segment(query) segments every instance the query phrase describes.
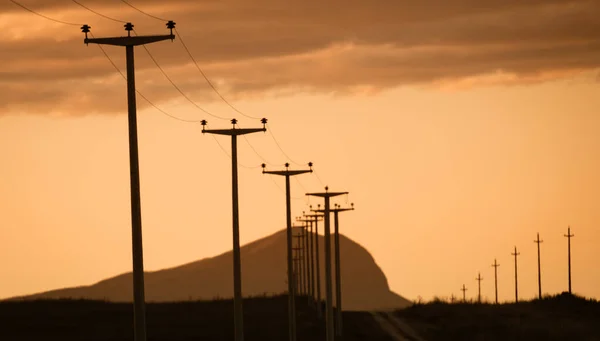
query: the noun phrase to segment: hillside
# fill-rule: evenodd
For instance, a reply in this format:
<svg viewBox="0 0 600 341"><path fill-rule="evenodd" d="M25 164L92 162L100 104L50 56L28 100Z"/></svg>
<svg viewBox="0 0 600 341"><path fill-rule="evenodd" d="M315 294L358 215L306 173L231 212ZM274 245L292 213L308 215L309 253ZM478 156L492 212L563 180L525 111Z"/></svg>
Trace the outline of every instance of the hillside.
<svg viewBox="0 0 600 341"><path fill-rule="evenodd" d="M424 304L419 304L397 311L396 315L409 323L426 341L464 341L475 340L498 341L512 340L579 341L600 341L600 330L597 325L600 314L600 303L567 294L527 302L511 303L495 305L491 304L456 303L435 302Z"/></svg>
<svg viewBox="0 0 600 341"><path fill-rule="evenodd" d="M232 251L223 254L168 269L145 273L147 302L160 302L198 300L209 300L215 298L232 298ZM343 310L380 310L407 307L410 302L390 290L386 277L367 250L347 237L340 235L340 250L342 262L343 302ZM242 267L243 296L270 295L286 293L286 234L284 229L274 234L245 245L241 247ZM127 302L132 300L132 275L130 272L103 280L93 285L61 289L21 297L17 299L56 299L61 298L107 300L115 302ZM319 239L321 267L321 290L323 299L325 294L324 273L324 237L320 234Z"/></svg>

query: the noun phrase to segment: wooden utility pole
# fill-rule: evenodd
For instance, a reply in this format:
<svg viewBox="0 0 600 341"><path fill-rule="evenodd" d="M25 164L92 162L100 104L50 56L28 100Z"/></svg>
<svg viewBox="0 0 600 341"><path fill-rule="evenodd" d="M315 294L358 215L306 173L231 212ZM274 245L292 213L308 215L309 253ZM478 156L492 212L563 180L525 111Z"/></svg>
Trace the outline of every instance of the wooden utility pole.
<svg viewBox="0 0 600 341"><path fill-rule="evenodd" d="M571 275L571 238L574 237L574 234L571 234L571 230L569 225L568 229L568 233L564 236L568 238L568 288L569 294L572 294Z"/></svg>
<svg viewBox="0 0 600 341"><path fill-rule="evenodd" d="M478 277L476 279L478 282L478 303L481 303L481 282L483 279L480 273L478 273Z"/></svg>
<svg viewBox="0 0 600 341"><path fill-rule="evenodd" d="M498 286L497 273L497 269L500 265L499 263L498 265L496 258L494 261L494 264L492 264L492 267L494 267L495 289L495 303L498 304Z"/></svg>
<svg viewBox="0 0 600 341"><path fill-rule="evenodd" d="M300 289L299 290L299 294L302 295L302 287L301 282L302 284L301 264L303 256L302 253L302 248L298 246L294 247L293 246L294 256L294 274L295 286Z"/></svg>
<svg viewBox="0 0 600 341"><path fill-rule="evenodd" d="M354 210L354 204L352 203L350 208L343 208L337 204L329 211L334 213L334 231L335 259L335 269L336 291L336 338L342 339L342 305L341 282L341 261L340 254L339 231L339 212L342 212ZM326 213L323 210L315 210L314 212Z"/></svg>
<svg viewBox="0 0 600 341"><path fill-rule="evenodd" d="M278 171L265 171L266 165L262 163L263 173L273 175L284 176L286 181L286 232L287 254L287 264L288 276L292 277L293 271L292 238L291 198L290 177L312 172L312 163L308 162L309 170L289 170L289 163L285 164L286 169ZM296 329L296 319L295 298L296 290L295 281L291 280L288 280L288 325L289 341L296 341L297 336Z"/></svg>
<svg viewBox="0 0 600 341"><path fill-rule="evenodd" d="M463 294L463 302L466 302L466 291L468 290L465 285L464 283L461 289L461 290Z"/></svg>
<svg viewBox="0 0 600 341"><path fill-rule="evenodd" d="M539 233L537 233L537 239L533 241L537 244L537 255L538 275L538 296L541 301L542 298L542 294L541 273L541 259L540 244L544 241L540 239Z"/></svg>
<svg viewBox="0 0 600 341"><path fill-rule="evenodd" d="M324 219L323 215L319 214L305 214L305 218L313 219L314 227L315 228L313 237L314 241L314 267L314 275L312 276L315 281L314 286L315 296L313 296L315 300L317 309L317 316L319 319L322 317L321 298L320 266L319 244L318 221ZM312 205L309 207L312 212ZM317 206L320 207L320 205Z"/></svg>
<svg viewBox="0 0 600 341"><path fill-rule="evenodd" d="M315 193L308 193L305 195L320 197L324 198L325 206L324 216L325 226L325 261L326 293L326 341L334 341L334 325L333 306L332 301L333 297L332 289L331 266L331 252L330 229L330 198L341 195L348 194L348 192L328 192L328 187L325 187L325 192Z"/></svg>
<svg viewBox="0 0 600 341"><path fill-rule="evenodd" d="M231 129L205 129L207 124L206 120L201 120L202 128L202 133L221 135L226 135L231 137L232 180L232 208L233 242L233 261L234 293L234 331L235 341L243 341L244 339L242 296L241 261L240 250L239 223L238 183L237 150L237 136L260 132L266 132L266 127L267 119L263 118L261 121L263 128L245 128L247 129L236 128L237 120L232 118L231 122L233 126Z"/></svg>
<svg viewBox="0 0 600 341"><path fill-rule="evenodd" d="M298 273L298 283L297 287L300 289L298 291L300 295L305 295L305 288L304 269L303 262L305 253L304 248L302 244L303 236L301 233L298 233L293 236L296 240L295 245L296 255L299 260L297 269ZM295 229L298 229L297 225L292 227Z"/></svg>
<svg viewBox="0 0 600 341"><path fill-rule="evenodd" d="M517 252L517 248L515 245L514 251L515 252L510 255L513 255L515 259L515 299L517 303L518 301L518 276L517 257L521 254Z"/></svg>
<svg viewBox="0 0 600 341"><path fill-rule="evenodd" d="M134 46L143 45L166 40L174 40L173 30L176 26L172 20L166 24L170 31L170 35L140 36L131 36L134 25L128 22L124 26L127 33L127 37L93 38L87 38L91 28L88 24L81 27L82 31L85 35L84 44L88 43L103 45L124 46L126 50L128 117L129 149L130 177L131 205L132 233L133 283L134 325L134 341L146 341L145 297L143 255L141 208L138 148L137 127L136 91L135 82Z"/></svg>
<svg viewBox="0 0 600 341"><path fill-rule="evenodd" d="M314 259L313 255L312 228L313 219L309 219L303 216L304 217L297 217L296 220L304 224L305 234L304 233L305 238L304 242L306 247L307 256L305 260L306 271L307 285L307 293L309 304L314 304L314 265L313 263Z"/></svg>

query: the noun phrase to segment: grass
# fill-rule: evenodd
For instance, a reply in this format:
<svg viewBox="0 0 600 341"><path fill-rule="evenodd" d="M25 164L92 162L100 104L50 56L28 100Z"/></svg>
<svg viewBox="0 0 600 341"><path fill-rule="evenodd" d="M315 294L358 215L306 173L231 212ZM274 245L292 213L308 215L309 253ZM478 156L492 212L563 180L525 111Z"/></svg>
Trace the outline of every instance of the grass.
<svg viewBox="0 0 600 341"><path fill-rule="evenodd" d="M564 293L560 295L547 297L540 300L506 304L449 303L440 299L424 304L415 304L408 308L396 312L397 315L405 319L425 340L432 341L443 340L447 341L456 340L466 341L473 340L499 341L512 340L546 340L550 341L559 340L585 341L600 340L600 329L598 323L600 316L600 302Z"/></svg>
<svg viewBox="0 0 600 341"><path fill-rule="evenodd" d="M40 300L36 301L22 301L0 302L0 340L55 340L68 341L72 340L105 341L133 340L133 307L131 303L112 303L100 301L80 300ZM148 341L207 340L233 340L233 304L231 300L218 299L211 301L197 301L170 303L148 303L146 307ZM245 341L288 340L287 303L287 296L245 298L243 302ZM345 341L365 340L378 341L386 341L390 339L381 332L368 313L352 312L344 313L344 325ZM325 327L324 320L317 320L314 308L309 306L305 297L299 297L297 301L298 340L325 340Z"/></svg>

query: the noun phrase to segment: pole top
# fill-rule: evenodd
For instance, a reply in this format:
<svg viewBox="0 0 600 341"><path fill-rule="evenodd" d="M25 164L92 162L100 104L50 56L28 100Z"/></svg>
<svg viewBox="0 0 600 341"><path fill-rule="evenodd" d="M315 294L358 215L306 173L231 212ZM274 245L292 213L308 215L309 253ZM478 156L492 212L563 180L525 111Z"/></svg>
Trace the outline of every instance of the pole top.
<svg viewBox="0 0 600 341"><path fill-rule="evenodd" d="M128 32L128 36L131 36L131 31L132 31L134 26L131 22L127 22L124 26L125 30Z"/></svg>

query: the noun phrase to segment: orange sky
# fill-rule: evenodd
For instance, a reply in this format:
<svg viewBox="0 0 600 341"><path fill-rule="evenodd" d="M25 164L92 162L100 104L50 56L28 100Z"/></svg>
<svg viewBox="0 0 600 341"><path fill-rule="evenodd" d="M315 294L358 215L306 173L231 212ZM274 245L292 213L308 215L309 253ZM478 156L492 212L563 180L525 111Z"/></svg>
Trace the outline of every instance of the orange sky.
<svg viewBox="0 0 600 341"><path fill-rule="evenodd" d="M491 15L517 17L536 8L513 8L474 12L451 8L412 23L423 26L429 17L437 14L456 27L444 35L434 25L427 28L448 44L387 41L364 28L340 39L329 30L302 35L295 30L286 33L289 47L276 44L279 32L264 36L252 46L192 39L191 14L178 21L181 34L220 88L239 108L255 116L268 117L270 128L288 155L298 163L314 162L319 177L334 190L350 191L348 202L355 202L357 210L341 215L341 232L368 248L384 271L393 290L409 298L457 295L463 282L475 292L477 271L482 271L484 296L493 297L493 259L498 258L501 300L513 299L511 251L516 244L520 251L520 291L525 298L537 293L535 233L541 233L544 293L566 291L566 227L573 226L573 288L576 293L600 298L600 274L594 270L600 236L598 202L600 163L598 73L596 41L587 41L587 31L559 30L546 38L532 33L527 44L505 38L518 34L493 26L497 45L480 42L466 31L465 16L474 15L473 27ZM55 24L2 4L0 39L8 48L0 56L6 66L1 82L4 114L0 116L0 155L6 166L0 168L0 260L0 298L92 282L130 270L131 260L125 85L96 46L83 46L77 27ZM199 124L176 121L149 107L139 112L141 185L146 270L155 270L214 255L231 249L230 161L211 136L202 136ZM284 197L277 185L258 168L240 168L240 211L242 243L255 240L284 227ZM179 46L166 41L150 48L174 79L208 110L228 118L236 114L211 94ZM138 48L140 90L166 110L186 119L207 119L213 128L230 126L185 102ZM121 25L91 15L73 6L44 9L48 15L64 20L90 23L99 36L103 28ZM293 180L294 215L300 215L308 203L302 192L323 189L315 174ZM268 133L250 135L247 140L272 164L287 162ZM255 167L263 161L240 139L240 164ZM29 44L57 33L69 38L52 44ZM143 33L161 32L161 22L142 21ZM575 14L591 2L573 1L567 9ZM121 50L108 48L110 54L122 68ZM243 127L260 126L259 122L238 116ZM522 31L541 32L545 27L542 22ZM551 18L551 5L538 10ZM105 8L106 14L119 15L118 8ZM24 3L43 10L35 0ZM218 139L228 149L228 139ZM386 11L372 10L373 17Z"/></svg>

